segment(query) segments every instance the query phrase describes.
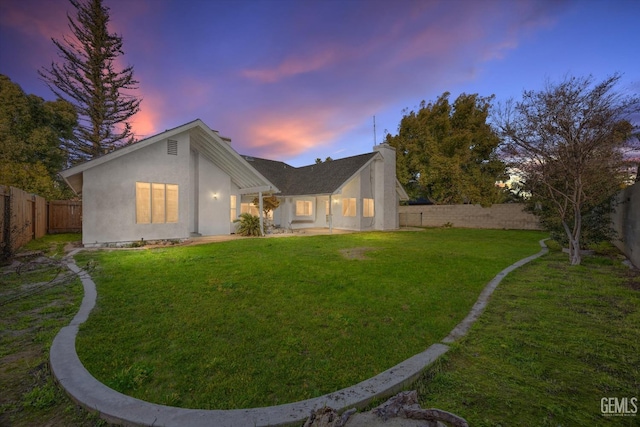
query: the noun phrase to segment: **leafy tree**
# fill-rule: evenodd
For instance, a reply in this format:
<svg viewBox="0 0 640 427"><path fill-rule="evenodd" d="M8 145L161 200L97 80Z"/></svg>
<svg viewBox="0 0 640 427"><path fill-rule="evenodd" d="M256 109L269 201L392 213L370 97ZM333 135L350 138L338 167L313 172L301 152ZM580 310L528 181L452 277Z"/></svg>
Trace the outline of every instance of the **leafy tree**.
<svg viewBox="0 0 640 427"><path fill-rule="evenodd" d="M506 197L506 191L496 186L496 182L505 179L505 164L498 158L497 149L501 140L487 122L488 115L493 97L481 97L476 94L461 94L452 105L449 101L449 93L445 92L435 102L426 104L423 100L417 112L405 110L396 136L386 135L386 142L396 148L397 174L399 180L412 198L427 198L438 204L478 203L485 205L502 202Z"/></svg>
<svg viewBox="0 0 640 427"><path fill-rule="evenodd" d="M102 0L69 0L78 12L75 20L68 15L69 27L73 35L69 38L65 36L62 41L52 39L62 63L52 62L50 68L38 71L49 87L58 97L66 99L74 105L80 117L80 124L75 130L73 139L67 147L72 163L88 160L113 150L120 144L133 142L134 137L128 120L139 111L140 100L130 93L138 84L133 75L133 67L129 66L119 71L116 64L119 56L123 55L122 44L122 37L108 31L109 9L102 5Z"/></svg>
<svg viewBox="0 0 640 427"><path fill-rule="evenodd" d="M280 204L280 200L274 195L263 197L263 209L264 217L267 218L270 212L278 208ZM258 197L255 197L252 202L255 206L259 208L260 204Z"/></svg>
<svg viewBox="0 0 640 427"><path fill-rule="evenodd" d="M634 96L623 96L614 90L621 76L617 74L595 83L592 76L584 78L568 77L556 85L548 82L542 91L525 91L520 102L509 101L496 115L495 120L505 139L505 153L521 175L524 190L530 195L529 204L537 206L536 212L550 229L563 232L569 247L571 265L581 264L580 250L584 242L585 222L598 224L609 221L607 202L629 179L627 162L624 155L625 150L633 148L634 141L631 137L634 127L628 120L631 114L640 111L640 99ZM598 235L598 227L587 226L586 231Z"/></svg>
<svg viewBox="0 0 640 427"><path fill-rule="evenodd" d="M77 123L77 116L72 104L62 100L46 101L36 95L27 95L20 86L14 83L6 76L0 74L0 184L14 186L28 192L35 193L48 199L60 199L69 197L71 193L59 179L57 173L66 165L67 156L62 147L73 137L73 130Z"/></svg>

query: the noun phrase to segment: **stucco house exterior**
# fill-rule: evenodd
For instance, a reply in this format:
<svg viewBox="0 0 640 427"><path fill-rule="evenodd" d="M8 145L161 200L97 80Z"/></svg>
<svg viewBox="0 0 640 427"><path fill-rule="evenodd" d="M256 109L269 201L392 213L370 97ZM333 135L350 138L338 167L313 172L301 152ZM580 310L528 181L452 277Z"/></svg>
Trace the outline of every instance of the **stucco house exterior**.
<svg viewBox="0 0 640 427"><path fill-rule="evenodd" d="M298 168L280 162L240 155L231 146L231 139L222 136L198 119L119 149L92 160L64 170L60 174L72 189L83 198L83 244L88 247L139 241L186 239L195 235L227 235L235 232L235 219L243 212L261 213L251 202L274 194L281 202L268 222L276 227L295 229L321 227L352 230L386 230L399 228L397 206L408 197L395 177L395 149L385 144L379 145L370 153Z"/></svg>

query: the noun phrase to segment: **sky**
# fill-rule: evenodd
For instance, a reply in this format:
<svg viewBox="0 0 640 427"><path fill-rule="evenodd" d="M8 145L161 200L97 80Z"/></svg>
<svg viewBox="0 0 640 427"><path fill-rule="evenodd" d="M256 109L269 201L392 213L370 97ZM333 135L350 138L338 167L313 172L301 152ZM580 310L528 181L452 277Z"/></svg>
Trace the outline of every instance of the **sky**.
<svg viewBox="0 0 640 427"><path fill-rule="evenodd" d="M139 86L135 94L142 98L141 110L131 121L137 138L142 139L200 118L223 136L230 137L235 150L243 154L283 161L295 166L313 164L316 158L340 158L370 152L374 144L383 142L386 133L396 134L404 109L417 110L421 101L430 102L449 91L451 102L462 93L496 97L494 104L521 97L523 90L541 90L547 81L558 82L567 76L592 76L598 81L619 72L622 76L618 91L640 94L640 0L280 0L103 0L110 13L109 29L124 38L120 66L132 65ZM70 33L66 16L75 10L67 0L0 0L0 71L27 92L52 101L55 97L36 72L59 60L52 38L59 40Z"/></svg>

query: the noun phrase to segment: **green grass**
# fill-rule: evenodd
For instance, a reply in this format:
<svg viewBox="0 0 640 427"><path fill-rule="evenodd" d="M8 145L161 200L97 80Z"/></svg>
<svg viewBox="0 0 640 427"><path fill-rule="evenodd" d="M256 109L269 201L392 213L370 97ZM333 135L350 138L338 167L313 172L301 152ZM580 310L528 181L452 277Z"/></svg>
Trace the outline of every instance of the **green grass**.
<svg viewBox="0 0 640 427"><path fill-rule="evenodd" d="M6 274L0 269L0 426L84 426L107 425L102 421L75 405L54 382L48 364L50 345L61 327L67 325L76 313L82 298L82 286L79 280L74 279L65 283L46 284L58 274L59 265L40 265L37 270L24 269L20 274L12 273ZM33 241L24 250L44 250L59 257L64 244L79 239L79 235L55 235Z"/></svg>
<svg viewBox="0 0 640 427"><path fill-rule="evenodd" d="M460 342L442 359L425 373L418 386L422 407L438 407L463 416L472 426L537 426L638 425L640 417L602 417L600 399L607 397L640 397L640 274L622 265L618 259L605 256L584 257L582 266L569 267L566 255L557 252L552 253L510 274L498 287L486 311L464 340Z"/></svg>
<svg viewBox="0 0 640 427"><path fill-rule="evenodd" d="M42 251L47 256L58 258L64 254L64 246L73 242L81 242L81 234L77 233L63 233L59 234L46 235L38 239L32 240L22 247L18 252L37 251Z"/></svg>
<svg viewBox="0 0 640 427"><path fill-rule="evenodd" d="M377 374L440 341L466 315L483 287L495 274L517 260L537 252L543 232L489 230L433 229L421 232L369 233L345 235L240 240L199 246L123 251L81 253L78 262L97 261L98 269L92 273L98 288L97 307L79 333L77 345L79 356L90 372L107 385L137 398L168 405L208 409L243 408L279 404L317 396L352 385ZM365 259L346 259L339 251L366 247Z"/></svg>

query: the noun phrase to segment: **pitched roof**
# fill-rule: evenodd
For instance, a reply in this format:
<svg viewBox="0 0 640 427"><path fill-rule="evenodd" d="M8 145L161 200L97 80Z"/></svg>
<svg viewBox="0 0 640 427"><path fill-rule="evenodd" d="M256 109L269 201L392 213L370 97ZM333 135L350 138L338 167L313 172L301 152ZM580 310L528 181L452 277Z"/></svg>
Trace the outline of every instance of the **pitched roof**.
<svg viewBox="0 0 640 427"><path fill-rule="evenodd" d="M302 167L294 167L282 162L247 156L243 156L246 161L279 189L281 195L331 194L336 191L379 153L375 152L364 154Z"/></svg>
<svg viewBox="0 0 640 427"><path fill-rule="evenodd" d="M132 144L126 145L109 153L83 163L74 166L59 173L74 191L78 193L82 192L84 171L100 165L184 132L189 132L191 145L197 148L200 153L227 173L238 187L241 193L246 193L260 191L278 191L271 182L248 164L229 144L230 139L222 136L216 131L211 129L199 119L198 119L165 131Z"/></svg>

